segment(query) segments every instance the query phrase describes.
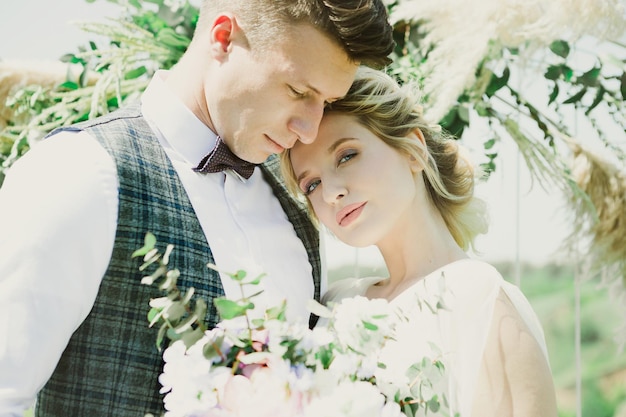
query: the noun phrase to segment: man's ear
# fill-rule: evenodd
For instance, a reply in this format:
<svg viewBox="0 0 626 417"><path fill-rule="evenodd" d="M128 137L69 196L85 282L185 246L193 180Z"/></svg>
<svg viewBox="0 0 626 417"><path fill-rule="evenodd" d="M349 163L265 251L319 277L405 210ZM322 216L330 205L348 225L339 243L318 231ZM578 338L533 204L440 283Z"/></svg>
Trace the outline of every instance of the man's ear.
<svg viewBox="0 0 626 417"><path fill-rule="evenodd" d="M220 13L215 19L211 27L210 35L211 45L211 49L213 57L218 60L223 60L228 54L232 48L232 43L235 35L238 30L238 26L235 17L229 13Z"/></svg>

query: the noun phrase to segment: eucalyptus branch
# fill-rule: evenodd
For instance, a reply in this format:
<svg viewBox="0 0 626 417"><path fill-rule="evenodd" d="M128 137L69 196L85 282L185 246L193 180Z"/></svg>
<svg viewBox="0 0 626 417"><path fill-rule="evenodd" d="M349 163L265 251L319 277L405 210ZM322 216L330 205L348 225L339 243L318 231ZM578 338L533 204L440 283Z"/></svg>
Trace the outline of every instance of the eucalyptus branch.
<svg viewBox="0 0 626 417"><path fill-rule="evenodd" d="M153 273L142 278L141 283L145 285L158 284L158 288L166 293L165 297L150 300L151 309L148 314L151 327L157 323L161 323L156 342L157 347L160 351L163 341L166 336L171 340L182 339L187 347L192 345L199 340L207 329L203 321L207 310L207 304L201 299L196 300L193 309L190 304L195 289L191 288L184 295L177 286L177 280L181 273L176 269L170 270L168 266L170 255L174 247L170 243L162 256L156 246L156 237L148 232L145 237L144 246L133 253L132 258L143 256L143 264L138 268L142 272L155 263L157 266Z"/></svg>
<svg viewBox="0 0 626 417"><path fill-rule="evenodd" d="M163 256L156 247L156 237L151 233L147 233L145 237L144 246L133 253L132 257L143 257L143 263L139 268L142 272L155 263L157 267L153 273L142 278L141 283L145 285L152 285L157 284L159 289L165 292L165 296L150 300L151 309L148 315L151 327L157 323L161 323L157 338L157 346L160 350L165 337L171 340L182 340L188 348L202 338L207 329L204 320L208 306L203 299L196 299L192 307L191 302L195 291L193 287L184 294L177 286L177 280L181 273L176 269L170 270L168 266L170 255L174 248L172 244L168 245ZM237 300L232 300L225 297L217 297L213 301L221 320L229 320L239 318L244 318L247 324L248 340L252 340L253 330L262 327L264 320L253 324L249 313L255 306L252 300L264 291L259 291L251 295L245 295L244 286L257 286L265 275L262 274L253 279L247 279L247 273L241 270L234 273L228 273L220 270L213 263L206 266L218 272L225 273L238 283L242 296ZM280 314L276 314L269 318L284 317L284 305Z"/></svg>

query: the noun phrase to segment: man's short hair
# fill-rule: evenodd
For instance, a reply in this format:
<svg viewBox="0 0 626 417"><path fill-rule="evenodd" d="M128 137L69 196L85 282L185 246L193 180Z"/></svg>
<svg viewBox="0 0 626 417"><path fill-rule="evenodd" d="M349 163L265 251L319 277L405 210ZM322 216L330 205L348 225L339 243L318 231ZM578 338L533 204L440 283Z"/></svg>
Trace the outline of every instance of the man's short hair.
<svg viewBox="0 0 626 417"><path fill-rule="evenodd" d="M299 24L310 24L335 41L346 53L350 60L375 68L382 68L391 62L389 56L395 46L392 34L393 30L388 19L387 9L382 0L204 0L201 6L197 32L211 25L213 19L219 12L230 12L234 14L243 28L250 44L261 49L280 36L287 36L289 28Z"/></svg>

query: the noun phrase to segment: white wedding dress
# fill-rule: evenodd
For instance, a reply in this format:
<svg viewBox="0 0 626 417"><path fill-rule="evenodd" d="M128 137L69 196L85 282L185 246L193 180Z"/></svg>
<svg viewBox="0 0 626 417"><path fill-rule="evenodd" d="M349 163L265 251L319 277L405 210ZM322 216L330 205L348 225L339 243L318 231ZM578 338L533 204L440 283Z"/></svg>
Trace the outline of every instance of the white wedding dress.
<svg viewBox="0 0 626 417"><path fill-rule="evenodd" d="M443 406L436 414L429 412L428 416L454 416L457 412L461 417L470 416L474 394L486 339L490 329L495 302L501 290L505 293L537 341L547 360L548 356L542 327L529 302L517 287L505 281L496 269L485 262L465 258L447 265L433 272L407 289L390 302L397 314L396 340L389 342L383 350L381 362L387 364L384 371L389 378L401 378L409 366L425 357L441 359L445 367L444 375L436 383L435 392L444 393L448 401L448 407ZM380 282L382 278L373 278L346 279L333 283L324 297L324 302L337 301L345 298L364 294L370 286ZM444 304L445 309L436 309L438 301Z"/></svg>

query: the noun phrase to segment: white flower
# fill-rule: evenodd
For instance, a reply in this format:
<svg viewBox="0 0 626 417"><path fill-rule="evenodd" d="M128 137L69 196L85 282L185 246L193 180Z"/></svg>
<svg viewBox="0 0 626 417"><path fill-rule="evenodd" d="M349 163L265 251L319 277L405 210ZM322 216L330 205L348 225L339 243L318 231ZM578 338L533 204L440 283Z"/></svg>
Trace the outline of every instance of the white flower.
<svg viewBox="0 0 626 417"><path fill-rule="evenodd" d="M381 360L395 361L380 354L394 352L396 326L404 324L385 299L368 300L362 296L334 304L328 327L317 327L312 331L305 324L266 319L261 326L248 328L246 321L229 320L220 322L217 327L205 333L202 339L186 350L182 341L173 342L164 352L164 370L159 379L162 389L167 417L308 417L405 417L394 398L406 398L411 396L407 372L408 357L390 364L389 369L380 369L379 364Z"/></svg>
<svg viewBox="0 0 626 417"><path fill-rule="evenodd" d="M236 417L252 416L263 417L292 417L298 413L301 404L300 393L290 390L286 382L285 376L280 370L276 372L272 367L263 367L254 369L249 378L242 375L231 375L220 390L220 409L228 411L229 416Z"/></svg>
<svg viewBox="0 0 626 417"><path fill-rule="evenodd" d="M305 409L304 417L380 417L385 403L385 398L372 384L361 381L349 382L351 381L345 381L336 386L326 395L322 395L312 399Z"/></svg>
<svg viewBox="0 0 626 417"><path fill-rule="evenodd" d="M182 341L177 341L165 350L163 355L165 363L163 372L158 379L162 386L161 393L166 393L164 403L167 417L182 417L190 415L200 410L209 408L217 404L217 399L213 392L212 379L208 376L214 372L222 372L221 368L213 369L211 362L204 359L201 352L189 352Z"/></svg>

